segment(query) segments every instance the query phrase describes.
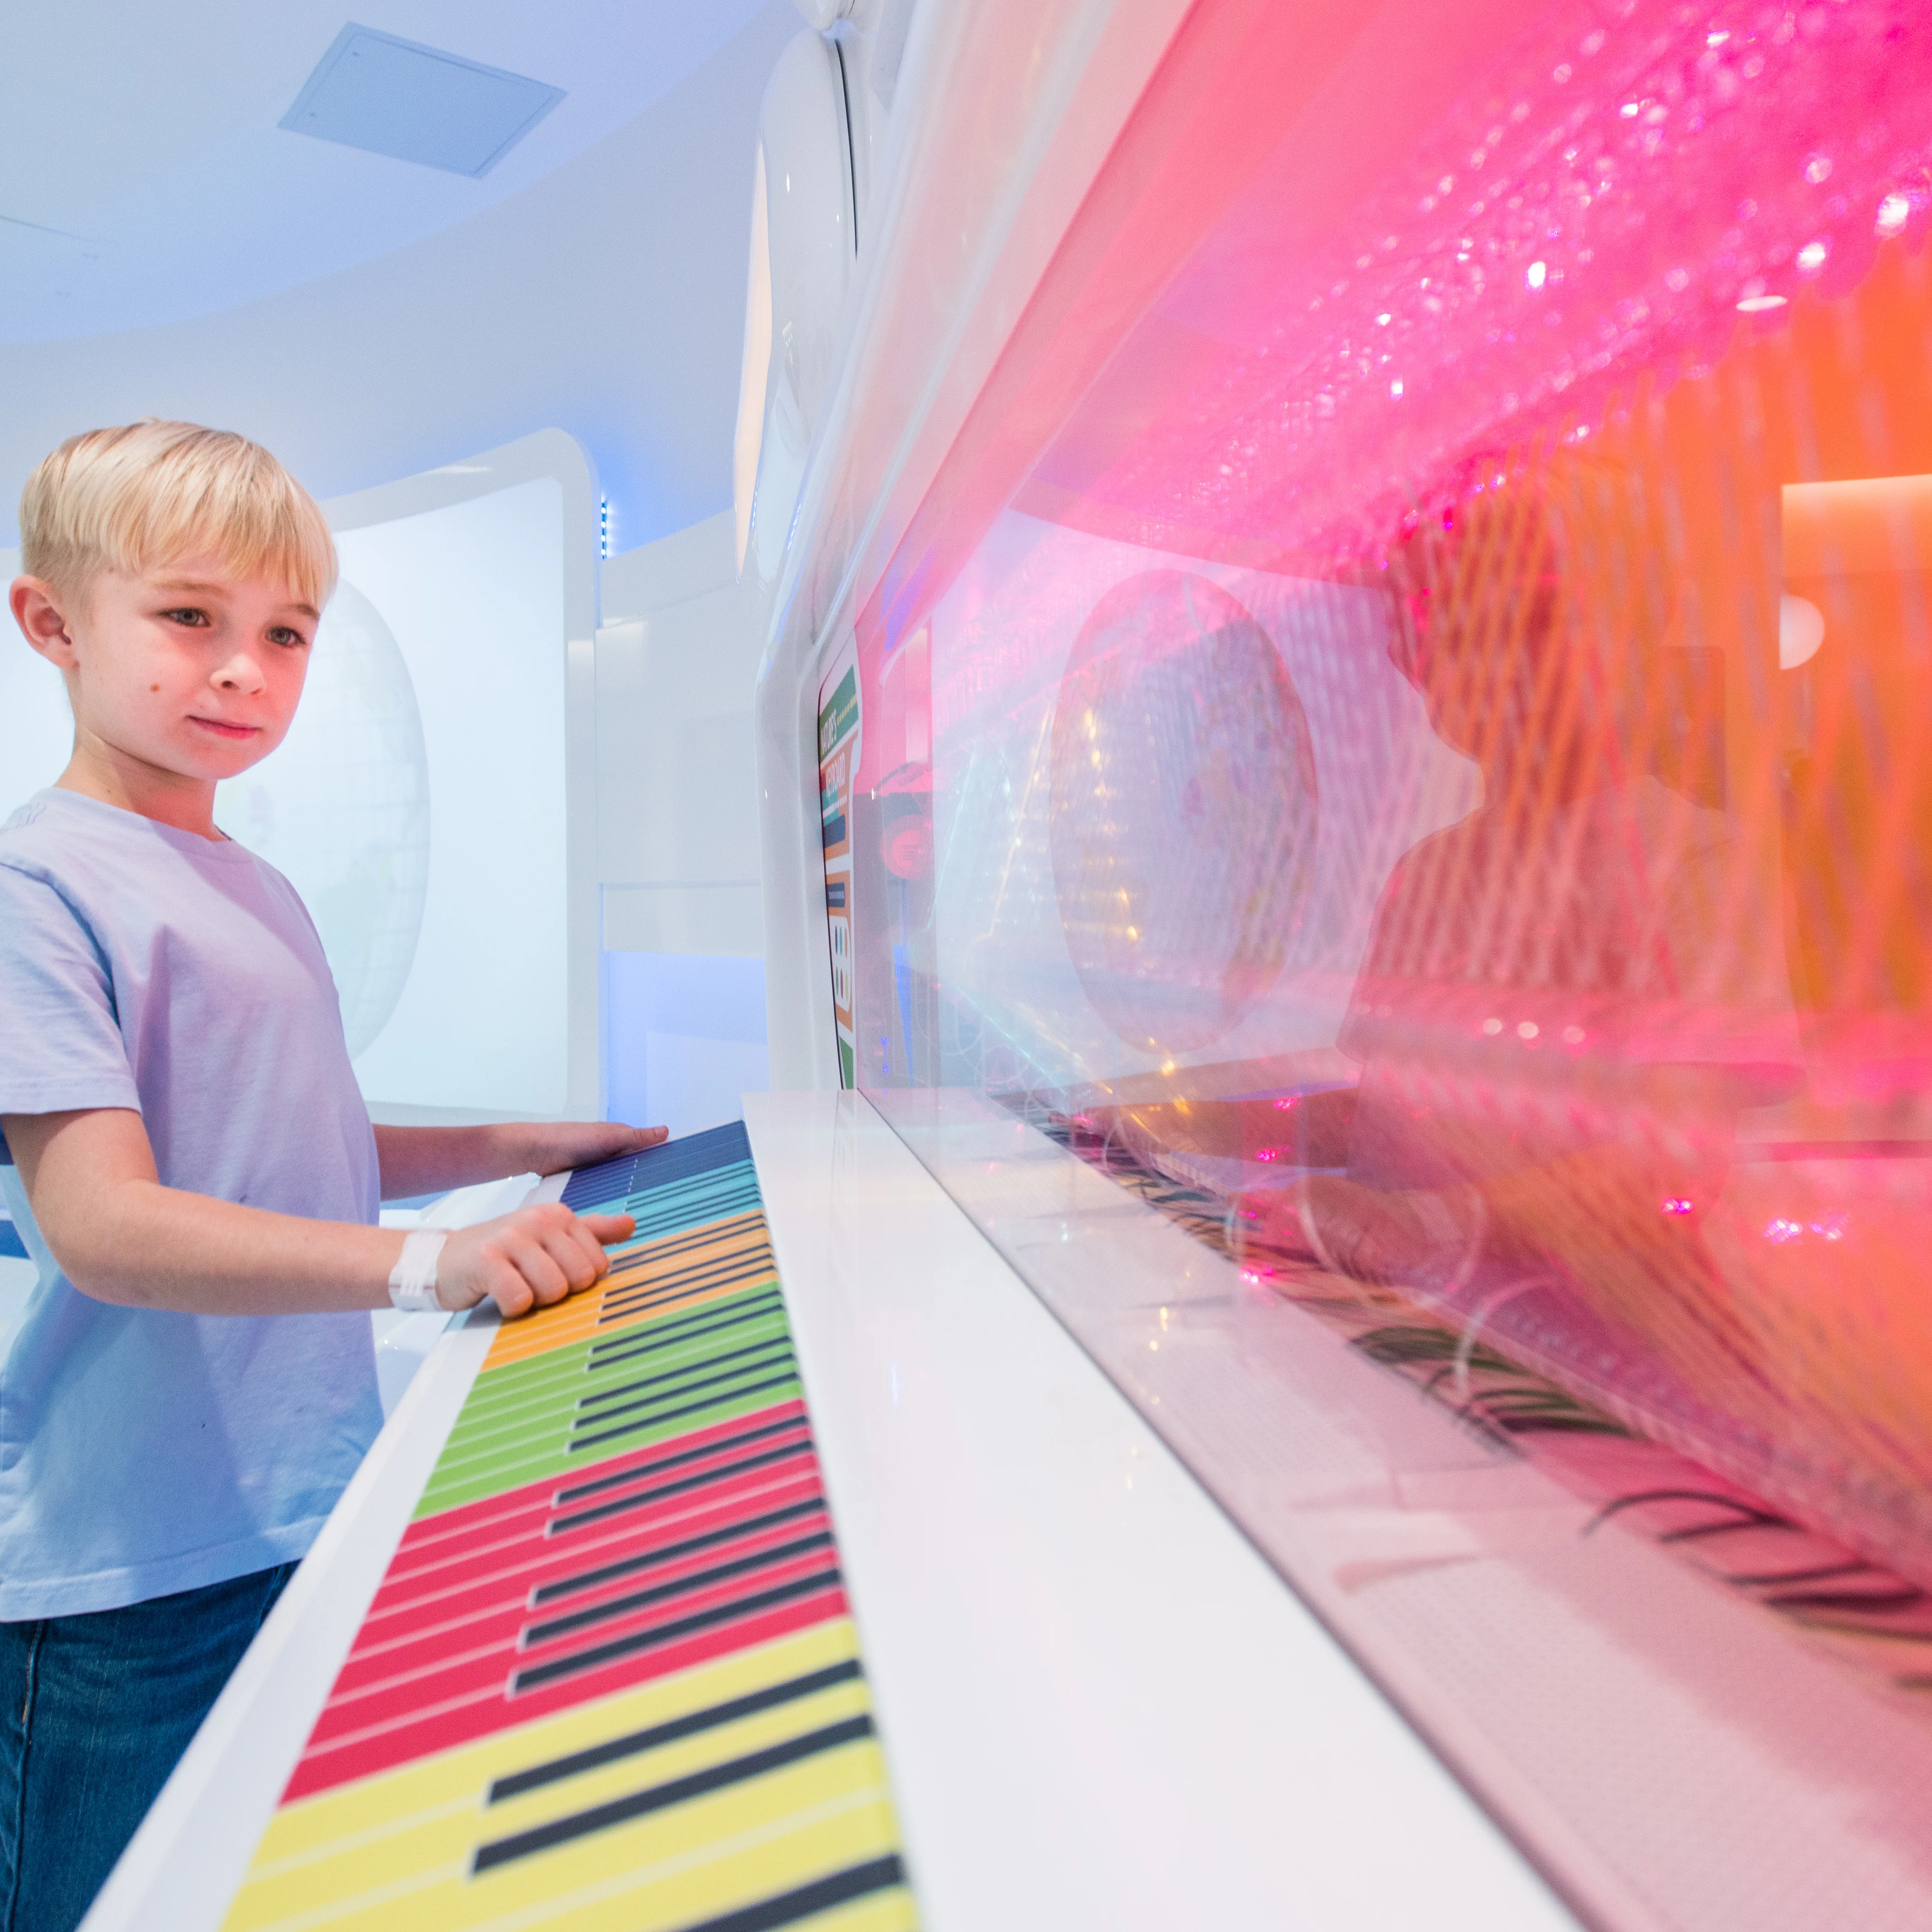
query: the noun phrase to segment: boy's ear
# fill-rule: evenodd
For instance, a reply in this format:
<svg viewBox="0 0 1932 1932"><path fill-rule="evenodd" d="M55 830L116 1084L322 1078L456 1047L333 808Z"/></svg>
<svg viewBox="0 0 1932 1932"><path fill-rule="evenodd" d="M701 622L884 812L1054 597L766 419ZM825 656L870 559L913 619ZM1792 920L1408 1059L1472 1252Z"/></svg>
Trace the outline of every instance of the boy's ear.
<svg viewBox="0 0 1932 1932"><path fill-rule="evenodd" d="M38 578L23 574L13 580L9 599L14 618L27 640L35 650L64 670L74 668L74 646L62 606L67 601L50 584Z"/></svg>

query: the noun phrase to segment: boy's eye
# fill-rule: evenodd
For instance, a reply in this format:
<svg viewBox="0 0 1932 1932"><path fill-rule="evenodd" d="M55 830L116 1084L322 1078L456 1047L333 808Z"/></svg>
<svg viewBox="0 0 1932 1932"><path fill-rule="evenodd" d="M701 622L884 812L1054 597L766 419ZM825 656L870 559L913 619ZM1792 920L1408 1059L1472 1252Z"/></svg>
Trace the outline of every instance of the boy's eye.
<svg viewBox="0 0 1932 1932"><path fill-rule="evenodd" d="M193 608L180 608L164 611L162 614L170 621L193 627L206 627L210 622L205 611Z"/></svg>
<svg viewBox="0 0 1932 1932"><path fill-rule="evenodd" d="M270 641L278 645L296 648L305 648L308 640L302 633L290 627L282 626L272 628L268 634Z"/></svg>

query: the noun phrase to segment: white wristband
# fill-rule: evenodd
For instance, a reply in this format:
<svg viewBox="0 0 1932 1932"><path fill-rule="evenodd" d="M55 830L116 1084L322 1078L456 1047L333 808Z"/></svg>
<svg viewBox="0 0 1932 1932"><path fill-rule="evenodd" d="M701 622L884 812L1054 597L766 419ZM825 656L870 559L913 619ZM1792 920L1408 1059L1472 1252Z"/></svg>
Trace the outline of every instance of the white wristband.
<svg viewBox="0 0 1932 1932"><path fill-rule="evenodd" d="M418 1228L406 1234L399 1258L388 1279L390 1300L394 1308L403 1312L446 1312L436 1292L437 1266L440 1252L448 1237L447 1229Z"/></svg>

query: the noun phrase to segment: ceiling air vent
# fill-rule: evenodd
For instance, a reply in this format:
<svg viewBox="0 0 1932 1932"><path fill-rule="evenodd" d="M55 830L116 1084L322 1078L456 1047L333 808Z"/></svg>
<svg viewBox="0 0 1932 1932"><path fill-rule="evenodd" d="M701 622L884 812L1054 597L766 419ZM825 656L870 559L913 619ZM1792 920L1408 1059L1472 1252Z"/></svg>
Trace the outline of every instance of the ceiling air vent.
<svg viewBox="0 0 1932 1932"><path fill-rule="evenodd" d="M352 23L338 35L279 124L284 129L473 177L482 177L564 96L562 89Z"/></svg>

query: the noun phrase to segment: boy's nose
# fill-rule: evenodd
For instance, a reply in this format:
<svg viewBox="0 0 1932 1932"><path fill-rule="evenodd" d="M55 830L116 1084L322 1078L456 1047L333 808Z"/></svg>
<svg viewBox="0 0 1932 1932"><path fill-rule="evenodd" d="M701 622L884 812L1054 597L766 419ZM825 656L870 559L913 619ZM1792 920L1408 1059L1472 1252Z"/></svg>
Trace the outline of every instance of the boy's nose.
<svg viewBox="0 0 1932 1932"><path fill-rule="evenodd" d="M215 671L213 681L218 686L253 693L264 688L266 682L259 665L250 657L243 653L230 660Z"/></svg>

